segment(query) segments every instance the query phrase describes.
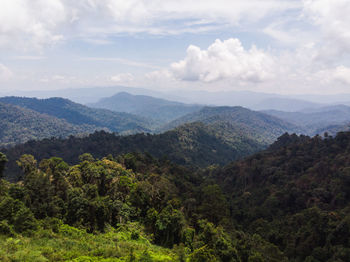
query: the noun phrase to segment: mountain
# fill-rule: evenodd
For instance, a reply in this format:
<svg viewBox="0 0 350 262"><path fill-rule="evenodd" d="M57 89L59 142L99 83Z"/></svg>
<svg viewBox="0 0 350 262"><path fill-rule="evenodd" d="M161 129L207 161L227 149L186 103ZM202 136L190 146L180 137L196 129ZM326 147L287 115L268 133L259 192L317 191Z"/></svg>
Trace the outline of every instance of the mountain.
<svg viewBox="0 0 350 262"><path fill-rule="evenodd" d="M294 124L300 126L306 134L313 135L323 130L325 131L329 127L333 129L336 125L342 132L342 126L346 126L346 124L350 122L350 107L343 105L336 105L332 106L328 106L319 108L310 108L297 112L289 112L277 111L273 110L263 111L263 112L268 114L279 118Z"/></svg>
<svg viewBox="0 0 350 262"><path fill-rule="evenodd" d="M197 122L201 122L205 124L226 123L238 130L243 135L260 143L266 144L266 145L271 143L282 134L286 132L296 132L299 130L297 126L284 121L278 118L259 112L254 111L241 107L205 107L197 112L186 115L163 126L161 130L168 130L185 123ZM221 132L219 128L217 132Z"/></svg>
<svg viewBox="0 0 350 262"><path fill-rule="evenodd" d="M168 122L180 117L186 114L199 110L203 107L199 105L190 105L149 96L141 95L133 95L126 92L122 92L110 97L102 99L96 103L88 104L88 105L95 108L102 108L107 109L118 112L126 112L160 121L161 122Z"/></svg>
<svg viewBox="0 0 350 262"><path fill-rule="evenodd" d="M118 113L103 109L94 109L71 101L67 99L59 98L42 99L22 97L1 97L0 102L3 103L15 105L25 108L30 109L42 114L46 114L61 119L63 119L69 123L76 125L91 125L106 128L114 132L124 133L149 132L152 125L152 121L127 113Z"/></svg>
<svg viewBox="0 0 350 262"><path fill-rule="evenodd" d="M210 170L202 176L208 176L215 180L219 183L230 200L232 220L249 233L258 235L276 245L292 261L350 261L350 244L348 240L348 232L350 232L350 212L349 208L350 200L350 132L342 132L333 138L309 137L284 134L266 151L260 152L241 161L238 161L216 171Z"/></svg>
<svg viewBox="0 0 350 262"><path fill-rule="evenodd" d="M32 110L8 104L0 103L0 146L8 146L20 143L23 143L29 140L36 139L40 139L54 137L66 137L70 135L87 134L104 128L86 124L78 125L70 123L63 119L59 119L55 117L46 114L42 114Z"/></svg>
<svg viewBox="0 0 350 262"><path fill-rule="evenodd" d="M160 97L167 96L161 92L143 88L128 87L122 86L114 86L106 87L100 86L98 87L72 88L49 90L13 90L5 92L0 92L0 96L19 96L32 97L43 98L60 97L68 99L80 104L94 103L103 98L109 96L111 96L119 92L126 92L137 95L138 94ZM171 97L176 97L175 95Z"/></svg>

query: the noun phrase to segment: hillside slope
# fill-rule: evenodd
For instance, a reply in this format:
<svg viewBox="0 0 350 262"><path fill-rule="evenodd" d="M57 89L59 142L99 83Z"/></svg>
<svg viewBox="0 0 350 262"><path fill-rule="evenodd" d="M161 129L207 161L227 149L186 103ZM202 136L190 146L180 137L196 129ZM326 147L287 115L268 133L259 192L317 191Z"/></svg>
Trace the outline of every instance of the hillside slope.
<svg viewBox="0 0 350 262"><path fill-rule="evenodd" d="M15 144L27 142L28 140L39 139L54 137L66 137L70 135L87 134L104 128L96 126L84 124L80 125L76 125L55 117L50 116L46 114L41 114L35 111L12 105L0 103L0 146L10 146Z"/></svg>
<svg viewBox="0 0 350 262"><path fill-rule="evenodd" d="M126 113L119 113L101 109L94 109L71 101L67 99L59 98L42 99L21 97L2 97L0 100L1 103L11 104L26 108L61 119L63 119L72 124L79 125L85 125L83 124L98 126L107 128L114 132L125 133L147 132L150 131L151 125L150 121L134 115Z"/></svg>
<svg viewBox="0 0 350 262"><path fill-rule="evenodd" d="M41 141L32 141L2 151L9 157L8 169L6 173L8 178L15 179L19 172L15 161L23 154L32 154L39 160L55 156L61 157L69 163L73 164L78 162L78 156L84 153L90 153L95 157L100 158L109 154L116 156L123 153L134 152L146 152L157 158L168 158L176 163L196 167L200 166L203 167L214 164L225 164L233 160L239 159L262 149L267 146L238 133L236 134L231 126L226 130L224 126L212 125L207 125L200 123L190 123L159 135L139 134L127 136L120 136L104 132L97 132L86 137L79 138L71 137L67 139L45 139ZM217 131L221 128L221 133Z"/></svg>
<svg viewBox="0 0 350 262"><path fill-rule="evenodd" d="M265 239L276 245L293 261L350 261L350 245L348 241L348 233L350 229L350 133L340 133L334 138L323 139L318 136L313 138L286 134L280 137L276 143L271 146L269 150L256 154L242 161L233 163L215 172L211 171L211 175L222 187L230 199L231 210L234 221L251 233L259 234Z"/></svg>
<svg viewBox="0 0 350 262"><path fill-rule="evenodd" d="M184 116L164 126L161 130L168 130L185 123L197 122L201 122L205 124L224 123L228 124L234 127L247 137L260 143L269 144L275 141L276 138L286 132L299 132L299 127L272 116L259 112L254 111L241 107L205 107L199 111Z"/></svg>

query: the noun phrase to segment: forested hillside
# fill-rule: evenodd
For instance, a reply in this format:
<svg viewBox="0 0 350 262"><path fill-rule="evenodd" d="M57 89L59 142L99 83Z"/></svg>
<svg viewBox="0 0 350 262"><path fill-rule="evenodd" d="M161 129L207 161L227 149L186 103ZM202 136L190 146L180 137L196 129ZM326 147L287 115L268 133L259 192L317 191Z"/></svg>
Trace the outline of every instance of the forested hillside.
<svg viewBox="0 0 350 262"><path fill-rule="evenodd" d="M286 132L297 132L301 129L298 126L291 124L280 119L263 113L254 111L241 107L205 107L201 110L184 116L171 122L163 127L162 130L168 130L184 123L197 122L201 122L206 124L227 123L234 126L251 139L261 143L269 144L275 141L276 138ZM218 129L219 133L220 129Z"/></svg>
<svg viewBox="0 0 350 262"><path fill-rule="evenodd" d="M41 141L30 141L24 144L2 150L7 154L10 161L8 165L7 178L12 180L18 176L19 170L16 166L16 160L23 154L32 154L39 160L56 156L61 157L70 164L74 164L78 162L78 156L83 153L90 153L95 157L100 158L109 154L116 155L131 152L146 152L158 158L166 158L176 163L194 167L203 167L214 164L226 164L231 161L238 159L263 149L266 145L250 139L240 132L236 132L234 127L222 125L205 125L201 123L191 123L161 134L156 135L146 134L139 134L127 136L121 136L104 132L97 132L86 137L79 138L75 137L71 137L67 139L45 139Z"/></svg>
<svg viewBox="0 0 350 262"><path fill-rule="evenodd" d="M232 220L250 234L258 234L264 239L278 246L281 251L293 261L350 261L350 245L349 241L350 223L350 133L339 133L335 138L327 137L323 139L318 136L311 138L305 136L283 135L278 140L269 150L254 155L243 161L233 163L221 169L207 171L206 176L215 180L220 184L229 200L231 209Z"/></svg>
<svg viewBox="0 0 350 262"><path fill-rule="evenodd" d="M35 111L12 105L0 103L0 144L2 147L7 146L12 146L16 144L23 143L29 140L56 137L66 137L70 135L87 134L104 128L97 126L84 124L78 125L70 123L63 119L59 119L45 114L41 114Z"/></svg>
<svg viewBox="0 0 350 262"><path fill-rule="evenodd" d="M21 97L0 97L0 102L14 105L33 110L42 114L46 114L66 121L72 124L79 125L91 125L105 128L111 130L112 132L127 133L148 132L152 126L152 121L127 113L119 113L101 109L94 109L71 101L67 99L59 98L42 99Z"/></svg>
<svg viewBox="0 0 350 262"><path fill-rule="evenodd" d="M115 159L111 156L97 160L88 154L82 154L79 163L71 167L57 157L43 160L38 164L32 155L24 155L17 161L23 172L23 179L22 183L12 184L0 179L0 260L5 261L141 261L260 261L284 261L285 257L275 246L256 235L249 235L238 229L230 222L227 202L219 186L213 182L204 180L190 170L166 162L158 161L146 155L126 154ZM0 155L1 168L6 161L4 155Z"/></svg>
<svg viewBox="0 0 350 262"><path fill-rule="evenodd" d="M118 112L125 112L153 119L160 123L164 123L169 122L189 113L200 110L203 107L199 105L191 105L148 96L142 95L133 95L126 92L122 92L113 96L102 99L96 103L88 104L89 106L97 108L102 108L107 109Z"/></svg>
<svg viewBox="0 0 350 262"><path fill-rule="evenodd" d="M350 245L348 240L350 229L350 133L340 133L335 137L310 137L284 134L268 149L240 161L233 162L225 167L210 167L203 169L190 169L173 164L167 160L156 160L148 154L123 154L95 159L91 154L82 154L77 165L68 165L60 158L55 157L38 161L32 155L23 155L17 162L22 171L22 182L12 183L1 180L0 189L0 258L10 260L26 256L41 260L59 261L79 259L75 261L142 261L273 261L308 261L345 262L350 260ZM0 153L0 174L6 163L6 156ZM75 245L64 245L68 241ZM61 246L56 252L55 245Z"/></svg>

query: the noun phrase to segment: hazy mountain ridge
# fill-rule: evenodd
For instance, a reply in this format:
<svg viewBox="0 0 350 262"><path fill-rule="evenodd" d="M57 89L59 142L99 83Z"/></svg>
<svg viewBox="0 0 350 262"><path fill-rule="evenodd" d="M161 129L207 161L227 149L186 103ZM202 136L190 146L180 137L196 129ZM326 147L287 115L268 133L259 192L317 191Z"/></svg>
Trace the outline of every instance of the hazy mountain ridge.
<svg viewBox="0 0 350 262"><path fill-rule="evenodd" d="M263 112L287 121L299 126L305 134L312 135L318 134L321 131L327 131L328 128L334 129L336 125L339 131L343 131L342 126L346 126L350 121L350 107L345 105L335 105L333 106L329 106L318 108L311 108L296 112L290 112L271 110L261 111Z"/></svg>
<svg viewBox="0 0 350 262"><path fill-rule="evenodd" d="M193 105L172 101L167 100L150 96L142 95L133 95L126 92L121 92L110 97L104 98L100 100L96 103L89 104L87 105L96 108L102 108L110 110L117 112L125 112L153 119L162 122L168 122L187 114L201 109L203 107L199 105Z"/></svg>

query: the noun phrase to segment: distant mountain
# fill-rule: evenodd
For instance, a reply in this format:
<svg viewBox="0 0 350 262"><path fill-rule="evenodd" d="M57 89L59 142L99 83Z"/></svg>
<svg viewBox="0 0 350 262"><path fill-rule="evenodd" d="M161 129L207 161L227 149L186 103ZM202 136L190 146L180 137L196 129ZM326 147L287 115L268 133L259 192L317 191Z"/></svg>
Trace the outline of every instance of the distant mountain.
<svg viewBox="0 0 350 262"><path fill-rule="evenodd" d="M42 114L35 111L8 104L0 103L0 146L9 146L20 143L23 143L29 140L36 139L40 139L54 137L66 137L70 135L87 134L104 128L96 126L84 124L80 125L76 125L68 122L65 120L54 117L46 114Z"/></svg>
<svg viewBox="0 0 350 262"><path fill-rule="evenodd" d="M253 140L267 145L273 142L277 137L286 132L298 132L299 128L296 126L280 119L263 113L254 111L241 107L205 107L201 110L184 116L164 126L161 130L168 130L186 123L197 122L201 122L205 124L225 124L230 126L235 129L235 133L239 133ZM216 132L220 132L219 128Z"/></svg>
<svg viewBox="0 0 350 262"><path fill-rule="evenodd" d="M139 88L122 86L114 86L106 87L100 86L98 87L70 88L61 89L53 90L15 90L4 92L0 92L0 96L19 96L32 97L43 98L60 97L68 99L78 103L84 104L91 103L95 103L99 100L105 97L111 96L119 92L127 92L133 94L139 94L160 97L167 96L161 92L143 88Z"/></svg>
<svg viewBox="0 0 350 262"><path fill-rule="evenodd" d="M329 106L318 108L313 108L305 109L301 111L297 112L286 112L273 110L263 111L263 112L268 114L279 118L292 123L301 127L304 133L311 135L318 134L321 130L321 132L325 131L330 128L333 129L337 126L338 131L345 131L340 128L350 122L350 107L343 105L337 105L333 106Z"/></svg>
<svg viewBox="0 0 350 262"><path fill-rule="evenodd" d="M42 99L21 97L0 97L0 102L14 105L33 110L42 114L46 114L52 116L63 119L69 123L76 125L89 125L107 128L114 132L124 133L149 132L152 127L152 121L127 113L118 113L103 109L94 109L71 101L67 99L59 98Z"/></svg>
<svg viewBox="0 0 350 262"><path fill-rule="evenodd" d="M97 102L98 103L88 104L88 105L95 108L102 108L111 110L117 112L125 112L149 118L163 122L168 122L173 120L184 115L200 110L203 107L199 105L191 105L167 100L150 96L140 95L133 95L126 92L121 92L111 97L104 98Z"/></svg>

